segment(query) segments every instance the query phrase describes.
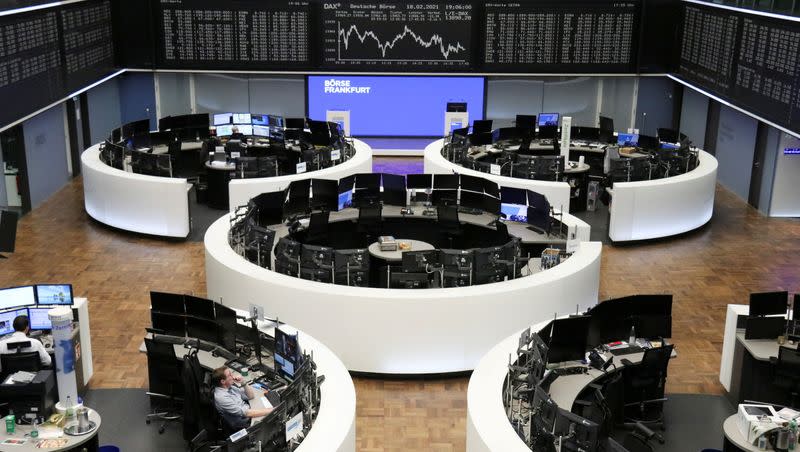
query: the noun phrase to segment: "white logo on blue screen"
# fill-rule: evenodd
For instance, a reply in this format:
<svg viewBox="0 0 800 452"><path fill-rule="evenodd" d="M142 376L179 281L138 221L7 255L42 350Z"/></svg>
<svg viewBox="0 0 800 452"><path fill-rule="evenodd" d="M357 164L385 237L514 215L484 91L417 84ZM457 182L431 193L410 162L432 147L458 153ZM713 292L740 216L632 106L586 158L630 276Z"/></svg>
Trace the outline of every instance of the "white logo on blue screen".
<svg viewBox="0 0 800 452"><path fill-rule="evenodd" d="M369 94L372 87L370 86L351 86L351 81L347 79L326 79L324 82L324 93L339 94Z"/></svg>

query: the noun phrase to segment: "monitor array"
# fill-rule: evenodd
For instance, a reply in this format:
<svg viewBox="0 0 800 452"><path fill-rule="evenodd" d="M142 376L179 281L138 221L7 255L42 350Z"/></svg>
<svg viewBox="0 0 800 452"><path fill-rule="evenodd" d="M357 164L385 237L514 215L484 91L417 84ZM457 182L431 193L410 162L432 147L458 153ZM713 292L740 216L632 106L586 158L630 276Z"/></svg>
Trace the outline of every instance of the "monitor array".
<svg viewBox="0 0 800 452"><path fill-rule="evenodd" d="M14 333L13 320L22 315L29 317L29 325L31 330L52 330L52 325L47 312L57 306L73 306L72 284L37 284L39 285L19 286L0 289L0 336Z"/></svg>

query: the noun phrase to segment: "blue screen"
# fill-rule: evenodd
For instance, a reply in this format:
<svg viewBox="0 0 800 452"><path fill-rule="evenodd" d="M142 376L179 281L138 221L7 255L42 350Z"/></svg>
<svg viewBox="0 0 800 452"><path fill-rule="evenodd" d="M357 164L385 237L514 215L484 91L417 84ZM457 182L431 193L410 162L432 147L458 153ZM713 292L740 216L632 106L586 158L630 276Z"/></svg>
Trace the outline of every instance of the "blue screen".
<svg viewBox="0 0 800 452"><path fill-rule="evenodd" d="M350 110L351 136L442 136L447 102L466 102L470 121L483 119L484 99L484 77L405 77L383 76L308 76L308 116L313 119L325 119L327 110Z"/></svg>
<svg viewBox="0 0 800 452"><path fill-rule="evenodd" d="M37 285L36 288L38 304L47 305L70 305L73 303L72 288L71 284L52 284L50 285Z"/></svg>
<svg viewBox="0 0 800 452"><path fill-rule="evenodd" d="M538 118L538 126L558 126L559 117L559 113L541 113Z"/></svg>
<svg viewBox="0 0 800 452"><path fill-rule="evenodd" d="M527 211L528 207L524 205L501 203L501 213L505 215L506 220L510 221L526 223L527 221Z"/></svg>
<svg viewBox="0 0 800 452"><path fill-rule="evenodd" d="M49 308L29 308L28 313L30 325L30 330L52 330L52 324L48 315Z"/></svg>
<svg viewBox="0 0 800 452"><path fill-rule="evenodd" d="M639 134L625 134L619 133L617 141L618 145L625 146L635 146L638 144Z"/></svg>
<svg viewBox="0 0 800 452"><path fill-rule="evenodd" d="M28 315L28 309L21 309L15 310L7 311L0 313L0 335L5 335L14 332L13 324L13 320L18 316L23 315Z"/></svg>
<svg viewBox="0 0 800 452"><path fill-rule="evenodd" d="M352 203L353 191L349 190L345 192L338 195L338 210L341 210L345 208L352 207Z"/></svg>

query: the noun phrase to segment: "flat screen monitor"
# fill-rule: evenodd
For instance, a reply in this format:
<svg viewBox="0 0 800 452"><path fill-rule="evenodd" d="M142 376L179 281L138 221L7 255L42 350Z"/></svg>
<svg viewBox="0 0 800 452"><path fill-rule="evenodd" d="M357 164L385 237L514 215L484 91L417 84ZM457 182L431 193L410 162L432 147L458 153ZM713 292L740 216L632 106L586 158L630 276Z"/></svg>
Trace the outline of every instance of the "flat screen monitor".
<svg viewBox="0 0 800 452"><path fill-rule="evenodd" d="M460 175L460 186L462 190L467 190L475 192L482 193L484 189L484 179L480 177L467 175Z"/></svg>
<svg viewBox="0 0 800 452"><path fill-rule="evenodd" d="M153 311L151 311L151 319L152 327L155 329L164 331L164 334L182 337L186 336L186 322L185 324L186 317L183 315L164 313Z"/></svg>
<svg viewBox="0 0 800 452"><path fill-rule="evenodd" d="M536 115L527 115L517 114L515 120L515 126L518 128L528 130L535 129L536 125L537 127Z"/></svg>
<svg viewBox="0 0 800 452"><path fill-rule="evenodd" d="M275 254L276 258L280 256L287 259L291 260L296 261L300 258L302 245L298 242L292 240L285 237L279 239L276 247Z"/></svg>
<svg viewBox="0 0 800 452"><path fill-rule="evenodd" d="M439 252L439 260L440 264L446 267L468 268L472 265L474 256L473 250L440 249Z"/></svg>
<svg viewBox="0 0 800 452"><path fill-rule="evenodd" d="M253 126L248 124L243 124L239 125L235 125L231 127L232 134L234 129L238 129L239 133L240 133L245 136L252 136L253 134Z"/></svg>
<svg viewBox="0 0 800 452"><path fill-rule="evenodd" d="M469 191L462 190L460 193L460 200L459 202L460 206L471 209L485 210L484 209L486 206L485 197L482 193L478 193Z"/></svg>
<svg viewBox="0 0 800 452"><path fill-rule="evenodd" d="M507 187L501 187L500 196L502 203L508 204L512 204L527 205L527 199L526 190L517 188Z"/></svg>
<svg viewBox="0 0 800 452"><path fill-rule="evenodd" d="M0 336L13 333L14 332L13 323L14 319L19 316L24 315L28 315L28 311L25 307L21 309L19 309L4 311L0 312Z"/></svg>
<svg viewBox="0 0 800 452"><path fill-rule="evenodd" d="M619 146L636 147L639 143L639 135L630 133L621 133L617 135L617 143Z"/></svg>
<svg viewBox="0 0 800 452"><path fill-rule="evenodd" d="M228 350L236 350L236 311L233 309L215 302L215 313L216 321L219 327L221 345Z"/></svg>
<svg viewBox="0 0 800 452"><path fill-rule="evenodd" d="M268 115L268 117L269 125L273 127L284 127L284 119L282 116L274 115Z"/></svg>
<svg viewBox="0 0 800 452"><path fill-rule="evenodd" d="M494 247L480 248L474 250L474 266L479 271L497 265L499 261L503 260L503 248L499 246Z"/></svg>
<svg viewBox="0 0 800 452"><path fill-rule="evenodd" d="M472 130L473 134L489 133L492 129L492 125L493 121L491 120L473 120Z"/></svg>
<svg viewBox="0 0 800 452"><path fill-rule="evenodd" d="M184 314L185 310L184 295L180 294L158 292L156 291L150 291L151 306L151 310L157 312L177 314Z"/></svg>
<svg viewBox="0 0 800 452"><path fill-rule="evenodd" d="M351 190L338 194L337 209L339 211L353 206L353 190Z"/></svg>
<svg viewBox="0 0 800 452"><path fill-rule="evenodd" d="M298 129L302 130L305 129L305 118L285 118L285 128L290 129Z"/></svg>
<svg viewBox="0 0 800 452"><path fill-rule="evenodd" d="M646 149L660 149L660 144L657 137L644 135L638 135L638 147Z"/></svg>
<svg viewBox="0 0 800 452"><path fill-rule="evenodd" d="M541 113L538 117L538 127L549 126L558 126L559 120L559 113Z"/></svg>
<svg viewBox="0 0 800 452"><path fill-rule="evenodd" d="M782 317L749 317L746 319L745 332L745 339L767 339L774 340L785 333L786 329L786 319Z"/></svg>
<svg viewBox="0 0 800 452"><path fill-rule="evenodd" d="M795 321L800 321L800 293L796 294L795 293L793 299L792 312L792 319Z"/></svg>
<svg viewBox="0 0 800 452"><path fill-rule="evenodd" d="M495 182L484 178L484 193L485 193L496 198L500 198L500 189L499 185Z"/></svg>
<svg viewBox="0 0 800 452"><path fill-rule="evenodd" d="M483 119L484 93L484 77L374 76L352 76L341 74L337 75L312 75L307 77L307 94L308 115L313 118L325 118L327 110L340 110L344 104L350 112L351 132L352 136L409 136L440 137L442 133L442 116L449 101L460 101L468 104L470 119ZM403 120L386 120L387 107L392 112L392 116Z"/></svg>
<svg viewBox="0 0 800 452"><path fill-rule="evenodd" d="M434 189L458 189L459 185L459 174L434 174Z"/></svg>
<svg viewBox="0 0 800 452"><path fill-rule="evenodd" d="M255 125L264 126L269 126L269 119L268 115L260 114L251 114L251 122L255 127Z"/></svg>
<svg viewBox="0 0 800 452"><path fill-rule="evenodd" d="M52 330L52 323L48 315L48 311L53 308L48 307L44 308L32 308L28 308L28 314L30 325L30 330Z"/></svg>
<svg viewBox="0 0 800 452"><path fill-rule="evenodd" d="M599 425L567 410L559 408L553 432L554 436L561 436L561 451L593 451L598 450Z"/></svg>
<svg viewBox="0 0 800 452"><path fill-rule="evenodd" d="M355 177L354 175L350 175L338 180L338 193L344 193L348 191L352 191L354 187Z"/></svg>
<svg viewBox="0 0 800 452"><path fill-rule="evenodd" d="M333 211L338 209L338 181L334 180L320 179L312 179L312 183L311 187L312 193L312 200L311 202L312 208L328 210L329 211Z"/></svg>
<svg viewBox="0 0 800 452"><path fill-rule="evenodd" d="M0 290L0 310L8 309L27 306L31 306L36 304L36 299L34 286L21 286L17 287L13 287Z"/></svg>
<svg viewBox="0 0 800 452"><path fill-rule="evenodd" d="M283 210L283 206L286 199L286 192L282 191L263 193L251 199L250 203L258 210L258 218L257 225L264 226L280 224L282 220Z"/></svg>
<svg viewBox="0 0 800 452"><path fill-rule="evenodd" d="M245 124L249 125L252 124L251 114L249 113L233 113L232 116L232 120L233 124Z"/></svg>
<svg viewBox="0 0 800 452"><path fill-rule="evenodd" d="M381 175L380 173L361 173L355 175L355 189L370 189L379 190L380 187Z"/></svg>
<svg viewBox="0 0 800 452"><path fill-rule="evenodd" d="M37 303L41 305L72 305L73 301L72 284L40 284L36 286L36 295Z"/></svg>
<svg viewBox="0 0 800 452"><path fill-rule="evenodd" d="M114 143L118 143L121 139L121 128L117 128L112 130L111 141Z"/></svg>
<svg viewBox="0 0 800 452"><path fill-rule="evenodd" d="M275 328L275 348L274 353L275 371L284 376L293 379L297 368L301 365L301 355L297 335L292 335L285 332L280 328Z"/></svg>
<svg viewBox="0 0 800 452"><path fill-rule="evenodd" d="M213 126L227 125L232 124L232 119L233 113L219 113L213 115Z"/></svg>
<svg viewBox="0 0 800 452"><path fill-rule="evenodd" d="M433 174L407 174L406 177L406 187L409 189L431 189L433 186Z"/></svg>
<svg viewBox="0 0 800 452"><path fill-rule="evenodd" d="M578 317L560 318L553 321L548 354L548 363L554 363L584 360L586 351L588 335L591 317L589 316L580 316Z"/></svg>
<svg viewBox="0 0 800 452"><path fill-rule="evenodd" d="M469 129L468 127L465 127L461 128L453 129L452 132L453 137L457 139L460 138L466 138L469 134Z"/></svg>
<svg viewBox="0 0 800 452"><path fill-rule="evenodd" d="M467 103L465 102L448 102L446 105L446 112L467 112Z"/></svg>
<svg viewBox="0 0 800 452"><path fill-rule="evenodd" d="M232 130L233 126L231 125L219 125L221 126L216 126L216 136L220 137L229 136L232 134Z"/></svg>
<svg viewBox="0 0 800 452"><path fill-rule="evenodd" d="M501 211L501 201L497 198L486 194L483 198L484 205L482 209L487 213L494 215L500 215Z"/></svg>
<svg viewBox="0 0 800 452"><path fill-rule="evenodd" d="M362 248L360 249L353 249L335 250L334 255L334 266L337 271L346 271L349 269L351 271L365 271L369 269L370 257L368 249Z"/></svg>
<svg viewBox="0 0 800 452"><path fill-rule="evenodd" d="M554 126L546 125L548 126L540 126L538 132L537 137L540 139L557 139L558 127ZM551 149L540 149L535 150L537 155L551 155L556 152L555 148Z"/></svg>
<svg viewBox="0 0 800 452"><path fill-rule="evenodd" d="M312 269L330 270L333 266L334 256L334 249L329 247L303 244L301 254L301 267Z"/></svg>
<svg viewBox="0 0 800 452"><path fill-rule="evenodd" d="M505 203L500 203L500 213L506 220L511 221L522 223L528 223L528 208L526 205Z"/></svg>
<svg viewBox="0 0 800 452"><path fill-rule="evenodd" d="M212 300L188 295L184 295L184 302L187 315L211 320L215 320L214 303Z"/></svg>
<svg viewBox="0 0 800 452"><path fill-rule="evenodd" d="M429 287L429 275L425 272L392 272L390 278L389 287L399 289L420 289Z"/></svg>
<svg viewBox="0 0 800 452"><path fill-rule="evenodd" d="M571 129L571 140L595 141L599 141L600 137L600 129L595 127L573 126Z"/></svg>
<svg viewBox="0 0 800 452"><path fill-rule="evenodd" d="M125 124L122 127L122 139L130 138L134 136L146 134L150 131L149 126L149 119L144 119L142 120L136 121Z"/></svg>
<svg viewBox="0 0 800 452"><path fill-rule="evenodd" d="M405 177L401 175L389 174L383 173L382 178L383 191L381 194L381 198L386 205L406 206L407 202L407 195L405 182Z"/></svg>
<svg viewBox="0 0 800 452"><path fill-rule="evenodd" d="M215 320L188 316L186 318L186 335L189 337L196 338L207 342L220 343L220 330L219 326Z"/></svg>
<svg viewBox="0 0 800 452"><path fill-rule="evenodd" d="M534 392L532 405L532 409L536 410L538 414L535 418L536 426L547 432L552 432L558 413L559 407L551 398L546 390L538 386L537 386Z"/></svg>
<svg viewBox="0 0 800 452"><path fill-rule="evenodd" d="M252 128L252 136L269 137L270 135L270 128L267 126L253 125Z"/></svg>
<svg viewBox="0 0 800 452"><path fill-rule="evenodd" d="M426 272L439 265L439 255L438 250L425 250L423 251L407 251L402 253L402 270L405 272Z"/></svg>
<svg viewBox="0 0 800 452"><path fill-rule="evenodd" d="M782 315L786 314L788 302L788 291L773 292L751 293L749 304L749 316Z"/></svg>

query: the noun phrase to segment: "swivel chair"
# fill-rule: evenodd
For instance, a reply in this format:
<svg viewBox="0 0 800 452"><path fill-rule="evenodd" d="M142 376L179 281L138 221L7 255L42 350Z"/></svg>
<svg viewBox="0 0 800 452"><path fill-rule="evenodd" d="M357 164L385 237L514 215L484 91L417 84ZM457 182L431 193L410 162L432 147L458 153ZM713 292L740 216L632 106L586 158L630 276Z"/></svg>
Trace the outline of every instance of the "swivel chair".
<svg viewBox="0 0 800 452"><path fill-rule="evenodd" d="M313 212L310 216L309 223L306 234L305 242L309 244L317 244L327 242L329 228L328 226L330 214L329 210L320 212Z"/></svg>
<svg viewBox="0 0 800 452"><path fill-rule="evenodd" d="M382 217L382 207L379 203L359 205L359 216L357 222L357 230L360 232L365 233L367 237L367 241L371 243L375 237L379 235L381 229Z"/></svg>
<svg viewBox="0 0 800 452"><path fill-rule="evenodd" d="M461 226L458 213L458 207L451 205L437 205L438 224L441 230L445 235L449 243L448 248L453 248L453 241L461 235Z"/></svg>
<svg viewBox="0 0 800 452"><path fill-rule="evenodd" d="M169 406L173 410L159 411L146 415L146 423L150 424L153 419L158 419L163 421L158 430L159 434L163 434L167 423L180 420L182 416L175 411L183 396L183 386L181 365L177 358L172 344L145 337L145 344L147 352L148 366L149 388L146 394L152 398L166 398L169 402Z"/></svg>
<svg viewBox="0 0 800 452"><path fill-rule="evenodd" d="M800 392L800 349L780 346L777 359L771 357L773 376L772 384L781 389L788 391L788 399L784 400L793 408L800 408L800 400L797 399Z"/></svg>
<svg viewBox="0 0 800 452"><path fill-rule="evenodd" d="M23 352L20 350L31 347L31 340L23 341L8 343L7 346L9 350L16 349L16 352L0 354L0 367L2 370L2 378L5 379L5 377L18 371L22 371L35 372L41 370L41 363L39 353L35 351L31 352Z"/></svg>
<svg viewBox="0 0 800 452"><path fill-rule="evenodd" d="M658 440L660 444L664 444L664 439L659 435L642 424L641 423L637 423L634 430L625 436L622 445L628 452L653 452L654 448L649 441L654 437Z"/></svg>
<svg viewBox="0 0 800 452"><path fill-rule="evenodd" d="M663 414L663 404L667 399L663 395L667 374L667 370L670 358L674 345L668 345L656 348L645 349L641 362L637 365L632 365L630 369L626 369L625 375L626 379L626 393L629 389L637 396L634 401L625 404L625 407L638 407L637 418L630 417L635 422L625 423L625 427L635 427L637 423L659 426L664 429ZM647 404L662 404L656 418L649 420L645 419ZM623 358L622 362L627 365L631 365L630 361ZM626 400L630 399L626 395Z"/></svg>

